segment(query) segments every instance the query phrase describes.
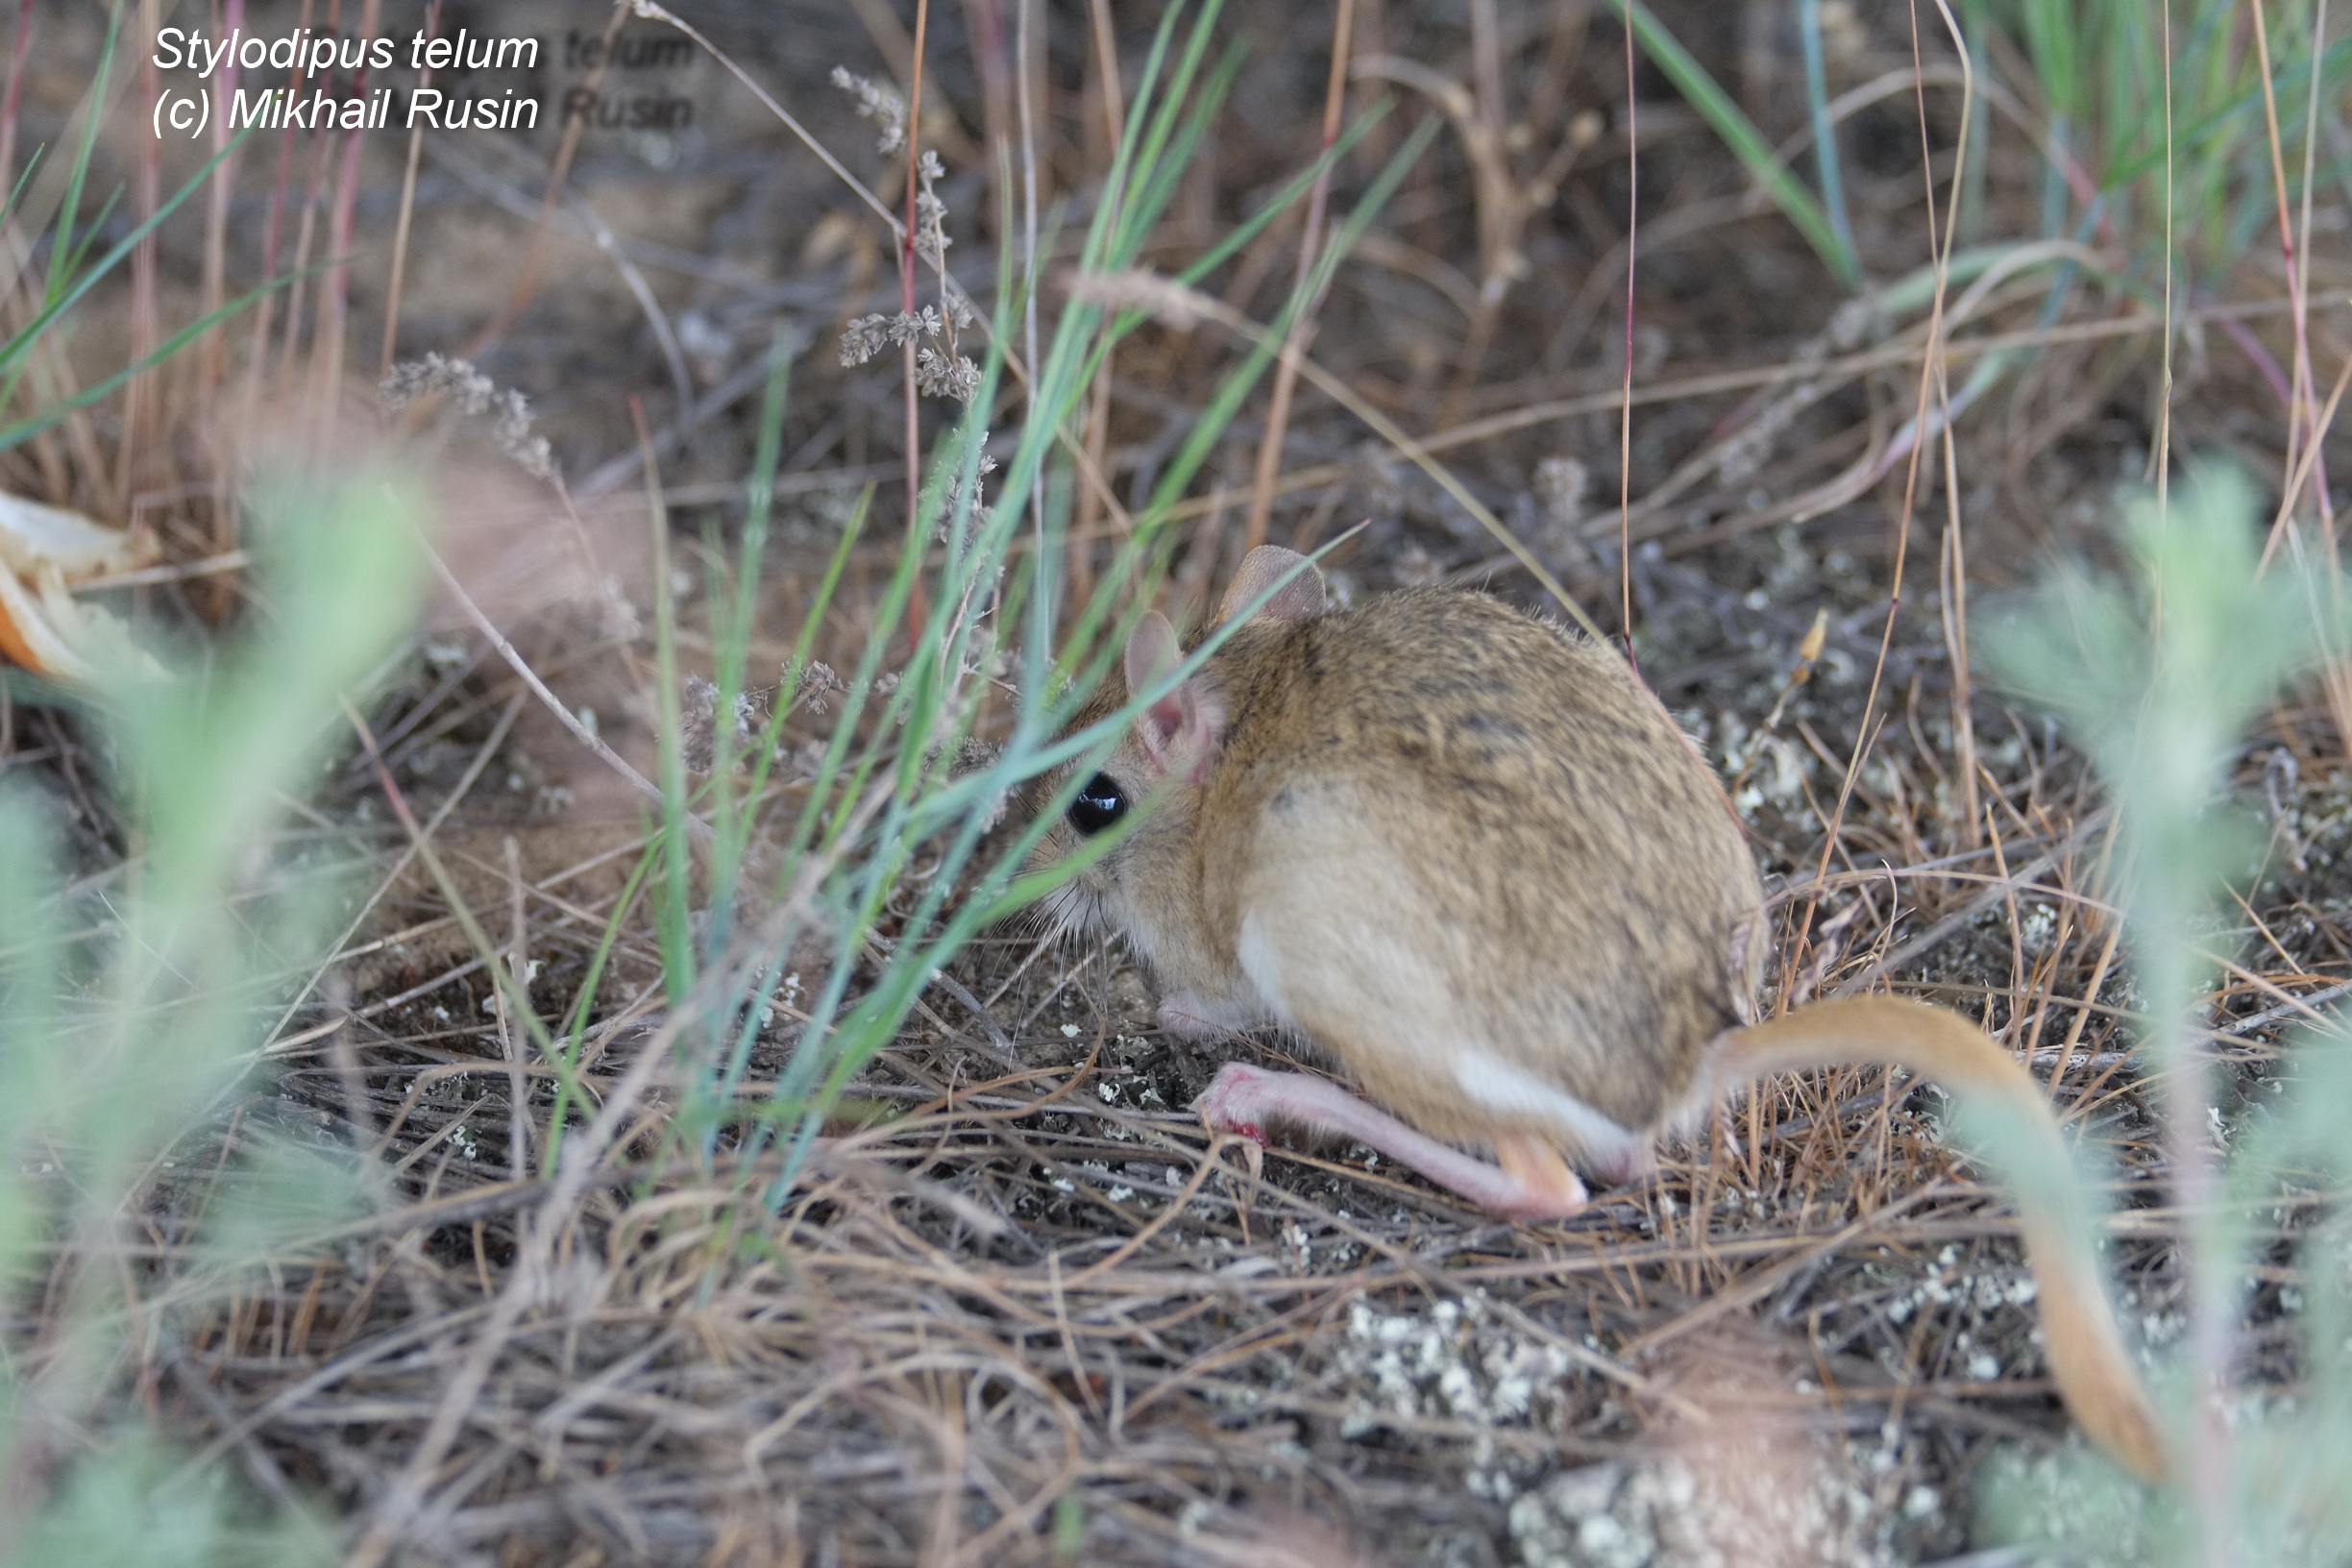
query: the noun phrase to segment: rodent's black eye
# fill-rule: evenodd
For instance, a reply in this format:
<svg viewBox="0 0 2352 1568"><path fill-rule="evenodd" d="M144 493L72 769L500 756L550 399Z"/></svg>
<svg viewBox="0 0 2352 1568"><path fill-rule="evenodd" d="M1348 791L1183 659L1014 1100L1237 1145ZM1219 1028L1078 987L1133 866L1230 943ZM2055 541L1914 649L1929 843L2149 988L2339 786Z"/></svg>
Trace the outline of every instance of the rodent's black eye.
<svg viewBox="0 0 2352 1568"><path fill-rule="evenodd" d="M1068 808L1067 819L1073 828L1082 836L1090 837L1112 826L1127 810L1129 803L1125 791L1106 773L1097 772L1088 780Z"/></svg>

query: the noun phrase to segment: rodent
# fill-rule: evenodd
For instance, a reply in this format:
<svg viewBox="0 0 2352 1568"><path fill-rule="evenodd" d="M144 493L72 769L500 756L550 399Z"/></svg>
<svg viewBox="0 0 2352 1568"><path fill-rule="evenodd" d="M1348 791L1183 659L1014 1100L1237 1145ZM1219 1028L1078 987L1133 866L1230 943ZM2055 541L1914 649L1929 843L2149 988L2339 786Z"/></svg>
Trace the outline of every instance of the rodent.
<svg viewBox="0 0 2352 1568"><path fill-rule="evenodd" d="M1260 1139L1277 1125L1358 1139L1507 1218L1565 1219L1586 1204L1571 1161L1614 1181L1648 1173L1656 1140L1699 1126L1726 1091L1775 1071L1840 1065L1899 1065L1996 1102L2011 1122L2058 1149L2062 1137L2043 1091L2016 1061L1956 1013L1886 995L1820 1001L1762 1023L1748 1022L1763 967L1762 886L1743 830L1710 767L1625 661L1606 647L1475 592L1413 589L1331 612L1316 570L1290 551L1253 550L1222 600L1220 622L1264 600L1194 674L1145 709L1040 844L1036 864L1048 865L1148 803L1121 840L1055 893L1050 909L1070 930L1123 933L1161 987L1161 1023L1185 1039L1272 1024L1303 1036L1363 1086L1368 1100L1325 1078L1228 1064L1195 1104L1210 1128ZM2096 1259L2072 1242L2046 1191L2018 1192L2052 1371L2075 1418L2095 1440L2143 1478L2168 1468L2149 1399L2125 1351ZM1104 717L1174 670L1185 651L1167 620L1149 612L1071 728ZM1041 781L1038 798L1067 782L1068 768Z"/></svg>

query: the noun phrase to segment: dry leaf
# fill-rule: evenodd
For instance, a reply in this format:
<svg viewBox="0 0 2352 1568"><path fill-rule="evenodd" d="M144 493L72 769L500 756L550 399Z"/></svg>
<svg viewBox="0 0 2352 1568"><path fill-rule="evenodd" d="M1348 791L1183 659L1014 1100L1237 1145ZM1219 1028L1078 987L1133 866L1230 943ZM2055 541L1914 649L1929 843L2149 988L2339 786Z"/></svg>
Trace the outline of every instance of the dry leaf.
<svg viewBox="0 0 2352 1568"><path fill-rule="evenodd" d="M142 530L112 529L73 512L0 494L0 656L43 675L86 684L96 679L93 658L128 659L152 672L156 667L137 648L121 621L103 609L76 601L66 590L70 582L135 569L153 557L153 538Z"/></svg>
<svg viewBox="0 0 2352 1568"><path fill-rule="evenodd" d="M83 515L0 493L0 561L22 581L32 581L38 564L53 564L65 582L72 583L99 576L134 570L149 561L154 552L152 536L144 531L108 527Z"/></svg>

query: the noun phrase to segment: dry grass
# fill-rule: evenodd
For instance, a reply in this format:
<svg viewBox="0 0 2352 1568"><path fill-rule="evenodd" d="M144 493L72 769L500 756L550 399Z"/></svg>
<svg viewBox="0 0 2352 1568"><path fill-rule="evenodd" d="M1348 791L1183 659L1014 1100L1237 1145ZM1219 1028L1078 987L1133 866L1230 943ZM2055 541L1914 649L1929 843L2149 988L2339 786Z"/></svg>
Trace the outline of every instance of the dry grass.
<svg viewBox="0 0 2352 1568"><path fill-rule="evenodd" d="M1991 1441L2052 1442L2064 1426L2036 1349L2013 1224L1935 1135L1936 1097L1871 1071L1772 1085L1660 1175L1563 1228L1501 1226L1362 1157L1213 1142L1185 1111L1219 1058L1163 1040L1123 954L1047 950L1010 931L970 948L855 1083L778 1213L756 1202L779 1162L677 1133L661 1054L661 959L645 907L616 908L643 837L635 799L461 617L447 612L367 716L384 771L492 940L537 966L529 995L551 1017L574 1004L605 922L621 917L582 1069L603 1115L601 1162L542 1180L553 1075L519 1059L489 968L388 821L379 773L355 760L297 831L365 858L372 904L262 1051L273 1075L189 1132L144 1195L122 1397L268 1495L330 1507L379 1560L538 1564L1865 1562L1949 1556L1966 1544L1972 1476ZM1723 763L1776 887L1784 993L1879 981L1979 1014L2120 1167L2119 1271L2152 1337L2177 1321L2162 1156L2121 1017L2131 994L2107 897L2107 821L2079 759L2039 719L1954 691L1933 560L1999 588L2050 546L2095 549L2110 485L2146 467L2160 368L2145 310L2086 289L2046 329L2041 285L1998 282L1942 318L1956 380L1989 342L2033 349L1904 488L1927 317L1841 315L1815 261L1690 113L1642 76L1640 248L1626 248L1622 37L1603 9L1472 3L1466 29L1345 0L1357 96L1401 79L1453 126L1292 341L1430 453L1612 633L1629 601L1644 671ZM885 373L833 364L840 328L910 300L894 242L700 56L663 84L697 105L691 135L447 139L250 143L212 223L167 231L126 339L95 324L58 374L119 363L217 242L233 276L321 259L334 232L404 233L398 342L467 353L533 400L579 508L458 487L500 526L450 551L521 659L631 765L654 777L649 655L601 585L648 602L630 395L644 399L682 561L734 526L771 331L802 342L751 670L782 662L857 485L896 490L913 409ZM0 457L12 486L157 526L176 569L136 589L149 620L200 628L239 610L208 405L240 387L342 397L333 363L369 364L394 263L388 245L325 274L155 376L141 424L81 418ZM1199 605L1259 533L1303 547L1372 517L1334 560L1344 592L1451 578L1538 596L1459 501L1301 376L1285 373L1272 467L1251 404L1184 503L1173 597ZM1017 12L978 0L961 9L678 7L890 199L902 178L823 78L836 61L876 74L923 39L922 142L966 150L944 184L963 286L987 300L997 248L994 138L1017 147ZM2352 981L2352 806L2337 727L2320 707L2281 709L2243 765L2277 828L2210 1024L2242 1092L2260 1089L2301 999ZM1254 52L1155 249L1173 271L1324 143L1329 16L1237 0L1222 26ZM2291 318L2278 260L2256 248L2192 310L2169 439L2283 473L2291 457L2279 402L2228 335L2331 366L2350 350L2340 313ZM1088 401L1078 510L1098 572L1238 340L1148 328L1123 346ZM220 1282L182 1244L241 1149L283 1138L365 1151L376 1211ZM1030 21L1044 205L1091 192L1141 39L1110 7L1046 7ZM135 864L74 719L0 696L0 773L62 800L85 890ZM1874 277L1905 275L1932 256L1909 92L1856 110L1848 199ZM1747 47L1701 46L1770 131L1802 126L1795 53L1759 6ZM1226 309L1263 323L1303 265L1294 214L1208 282ZM43 9L23 119L51 139L88 24ZM846 669L894 553L889 526L858 550L817 650ZM1987 225L2029 233L2039 169L2017 135L1992 142ZM1898 11L1856 23L1841 82L1911 67L1907 22ZM584 528L599 565L560 592L527 593L529 551L573 555ZM1616 554L1620 379L1631 372L1627 571ZM796 1038L791 992L753 1050L755 1084ZM594 18L518 2L497 25L552 35ZM2340 246L2309 253L2309 299L2352 282ZM1694 44L1727 31L1715 7L1659 8ZM1402 133L1392 121L1335 178L1359 185ZM1959 474L1965 551L1945 532L1944 466ZM1819 614L1827 641L1803 685L1789 674ZM116 171L157 155L110 123ZM1626 363L1619 304L1632 261L1637 313ZM36 1346L49 1327L31 1300L11 1333ZM1590 470L1590 499L1562 491L1558 459ZM823 736L804 715L784 735L793 757ZM1758 1473L1784 1510L1726 1488ZM2295 1271L2265 1275L2258 1322Z"/></svg>

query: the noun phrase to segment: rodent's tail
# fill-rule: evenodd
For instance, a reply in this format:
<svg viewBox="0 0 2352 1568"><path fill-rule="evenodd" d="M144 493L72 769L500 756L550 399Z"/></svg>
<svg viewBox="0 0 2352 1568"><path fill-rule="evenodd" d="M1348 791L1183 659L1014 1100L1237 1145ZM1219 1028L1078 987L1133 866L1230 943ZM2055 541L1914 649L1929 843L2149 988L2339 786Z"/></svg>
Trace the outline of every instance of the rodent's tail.
<svg viewBox="0 0 2352 1568"><path fill-rule="evenodd" d="M2057 1157L2065 1151L2060 1130L2044 1091L2019 1063L1969 1021L1943 1008L1889 996L1872 995L1822 1001L1723 1037L1718 1069L1727 1077L1758 1078L1779 1071L1835 1066L1898 1065L1931 1077L1956 1094L1985 1102ZM2145 1481L2161 1481L2168 1470L2165 1449L2144 1385L2127 1354L2098 1262L2066 1222L2060 1197L2037 1184L2026 1184L2014 1192L2035 1279L2048 1361L2068 1406L2084 1431L2113 1457Z"/></svg>

